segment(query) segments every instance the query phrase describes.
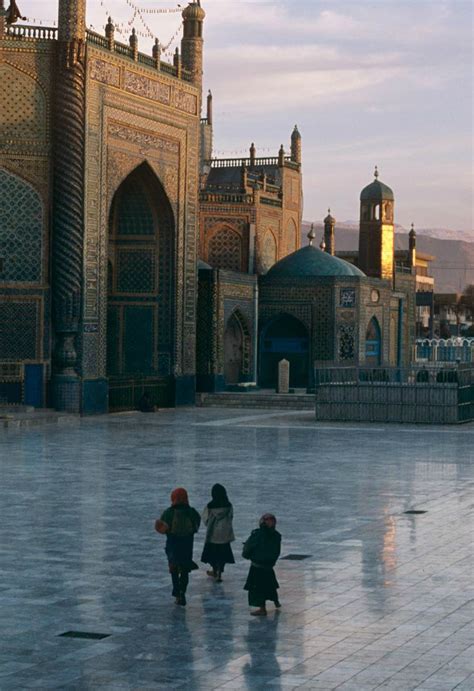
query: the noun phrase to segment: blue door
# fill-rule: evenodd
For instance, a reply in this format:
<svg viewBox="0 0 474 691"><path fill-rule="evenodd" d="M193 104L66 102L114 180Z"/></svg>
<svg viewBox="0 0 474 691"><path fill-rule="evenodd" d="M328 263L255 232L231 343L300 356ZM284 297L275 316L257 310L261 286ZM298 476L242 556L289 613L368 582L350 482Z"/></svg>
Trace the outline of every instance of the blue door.
<svg viewBox="0 0 474 691"><path fill-rule="evenodd" d="M27 364L25 368L24 395L24 404L36 407L43 407L43 364Z"/></svg>

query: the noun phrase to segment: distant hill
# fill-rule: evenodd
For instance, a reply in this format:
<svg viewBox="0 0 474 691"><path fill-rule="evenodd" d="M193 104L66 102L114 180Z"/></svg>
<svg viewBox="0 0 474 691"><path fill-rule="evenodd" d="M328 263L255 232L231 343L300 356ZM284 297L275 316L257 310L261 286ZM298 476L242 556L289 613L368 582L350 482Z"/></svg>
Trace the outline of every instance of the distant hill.
<svg viewBox="0 0 474 691"><path fill-rule="evenodd" d="M435 279L435 291L440 293L447 292L462 292L465 286L474 283L474 232L458 231L446 229L417 229L417 247L420 252L430 254L436 257L431 266L431 272ZM336 224L336 250L353 250L358 248L358 224L351 221ZM401 226L396 226L396 235L395 244L397 249L404 249L408 247L408 231ZM306 236L311 223L304 221L302 229L302 246L308 243ZM319 245L323 232L323 225L315 222L316 241Z"/></svg>

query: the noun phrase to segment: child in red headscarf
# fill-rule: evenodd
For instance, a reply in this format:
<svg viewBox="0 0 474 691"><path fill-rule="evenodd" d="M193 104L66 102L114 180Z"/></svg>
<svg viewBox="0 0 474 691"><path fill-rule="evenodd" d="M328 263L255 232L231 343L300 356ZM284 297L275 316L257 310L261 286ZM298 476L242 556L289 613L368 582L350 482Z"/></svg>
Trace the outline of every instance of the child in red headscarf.
<svg viewBox="0 0 474 691"><path fill-rule="evenodd" d="M248 591L249 606L259 608L250 613L254 616L263 616L267 615L266 600L273 601L277 609L281 607L278 597L277 590L279 586L273 568L280 555L281 547L281 535L276 529L276 519L273 514L267 513L260 518L258 529L254 530L244 544L242 556L252 562L244 589Z"/></svg>
<svg viewBox="0 0 474 691"><path fill-rule="evenodd" d="M165 549L168 559L173 588L172 594L176 599L177 604L185 606L186 602L185 594L189 580L189 572L198 568L193 559L193 548L194 534L198 531L200 523L200 515L194 508L190 507L187 493L184 488L177 488L171 494L171 506L163 512L161 518L156 520L155 527L158 533L166 534L167 538Z"/></svg>

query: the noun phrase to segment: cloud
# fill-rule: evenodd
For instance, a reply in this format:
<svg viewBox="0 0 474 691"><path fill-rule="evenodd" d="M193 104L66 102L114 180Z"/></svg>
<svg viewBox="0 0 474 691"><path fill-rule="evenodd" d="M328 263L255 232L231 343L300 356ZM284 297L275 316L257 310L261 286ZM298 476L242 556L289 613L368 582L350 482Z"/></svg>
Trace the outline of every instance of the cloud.
<svg viewBox="0 0 474 691"><path fill-rule="evenodd" d="M472 154L472 1L465 0L201 0L207 15L205 22L205 83L215 95L215 143L217 151L247 149L251 140L276 153L280 142L286 140L295 121L303 133L306 205L336 203L342 209L341 216L349 216L360 187L370 176L374 163L379 164L387 181L397 186L399 207L416 207L419 225L449 225L452 200L457 199L457 225L467 227L472 223L466 189L473 178L469 167ZM101 30L110 11L115 21L127 22L132 13L124 0L88 0L88 21ZM180 25L180 14L146 16L151 28L165 44ZM50 21L57 15L57 1L22 0L21 10L28 15ZM144 7L170 7L170 0L139 0ZM139 50L150 51L152 40L140 37ZM407 181L417 173L412 185ZM420 194L420 179L425 187ZM462 187L463 200L457 196Z"/></svg>

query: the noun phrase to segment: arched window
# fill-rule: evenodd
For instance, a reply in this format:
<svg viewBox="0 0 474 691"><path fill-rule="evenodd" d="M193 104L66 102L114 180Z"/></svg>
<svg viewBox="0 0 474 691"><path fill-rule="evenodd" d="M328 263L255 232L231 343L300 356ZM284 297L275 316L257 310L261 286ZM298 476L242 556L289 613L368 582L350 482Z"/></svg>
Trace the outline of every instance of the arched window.
<svg viewBox="0 0 474 691"><path fill-rule="evenodd" d="M110 377L141 378L171 375L174 326L174 270L173 266L174 220L170 203L159 180L149 166L145 163L133 171L122 183L114 195L110 216L108 280L107 371Z"/></svg>
<svg viewBox="0 0 474 691"><path fill-rule="evenodd" d="M373 317L370 321L367 328L366 337L365 360L367 364L374 366L380 365L381 361L381 332L379 323L376 317Z"/></svg>
<svg viewBox="0 0 474 691"><path fill-rule="evenodd" d="M250 372L250 360L251 342L250 333L245 319L237 308L231 315L227 322L224 337L224 373L226 384L235 384L244 379Z"/></svg>
<svg viewBox="0 0 474 691"><path fill-rule="evenodd" d="M271 231L267 231L263 238L261 254L260 261L260 268L263 273L267 272L275 263L277 259L277 246L275 238Z"/></svg>
<svg viewBox="0 0 474 691"><path fill-rule="evenodd" d="M238 271L242 271L242 240L240 235L228 226L212 234L208 244L208 250L207 261L213 268L217 268Z"/></svg>
<svg viewBox="0 0 474 691"><path fill-rule="evenodd" d="M42 281L43 218L43 205L40 197L33 187L18 177L0 168L0 188L2 192L0 202L0 256L1 260L0 271L0 282L15 283L34 283Z"/></svg>

